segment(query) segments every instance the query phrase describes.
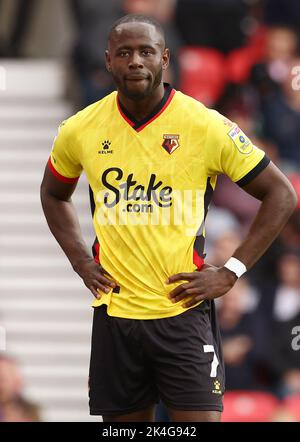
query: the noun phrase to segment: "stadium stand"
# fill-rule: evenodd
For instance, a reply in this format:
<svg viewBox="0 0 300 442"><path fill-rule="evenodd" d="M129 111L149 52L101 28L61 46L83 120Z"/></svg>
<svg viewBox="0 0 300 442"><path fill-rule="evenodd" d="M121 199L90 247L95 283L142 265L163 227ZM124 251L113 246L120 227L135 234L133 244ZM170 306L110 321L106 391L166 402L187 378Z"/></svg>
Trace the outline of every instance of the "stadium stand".
<svg viewBox="0 0 300 442"><path fill-rule="evenodd" d="M50 235L43 216L39 198L39 187L57 125L73 112L63 98L63 68L59 62L49 61L14 61L2 60L1 64L5 69L7 76L6 90L0 92L0 147L1 151L0 174L0 196L2 207L0 215L0 265L2 274L0 285L0 303L1 325L6 328L7 342L7 351L18 358L25 383L25 396L42 406L42 420L49 421L97 420L88 416L87 388L91 319L90 299L89 294L66 261L65 256ZM88 204L88 191L86 182L81 179L74 200L87 242L91 245L92 239L90 210Z"/></svg>

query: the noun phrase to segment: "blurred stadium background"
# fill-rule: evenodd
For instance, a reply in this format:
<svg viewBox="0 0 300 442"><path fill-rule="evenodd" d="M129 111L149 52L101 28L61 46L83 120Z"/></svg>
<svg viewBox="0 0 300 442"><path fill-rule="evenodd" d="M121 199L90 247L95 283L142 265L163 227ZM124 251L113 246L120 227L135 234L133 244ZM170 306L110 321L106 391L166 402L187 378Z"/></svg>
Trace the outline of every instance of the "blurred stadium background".
<svg viewBox="0 0 300 442"><path fill-rule="evenodd" d="M114 89L111 80L105 70L103 54L108 30L113 21L128 12L136 12L155 16L164 26L173 59L166 77L174 86L233 119L271 158L290 178L296 190L300 194L300 4L297 0L80 0L0 0L0 322L0 421L96 421L88 413L87 385L92 315L91 297L50 234L40 207L39 188L44 168L59 122ZM223 421L300 421L300 203L285 229L258 264L239 281L228 295L217 302L223 340L227 382ZM259 203L236 187L225 177L220 177L207 222L207 261L221 266L231 255L257 211ZM86 181L83 176L74 198L86 241L91 246L93 235Z"/></svg>

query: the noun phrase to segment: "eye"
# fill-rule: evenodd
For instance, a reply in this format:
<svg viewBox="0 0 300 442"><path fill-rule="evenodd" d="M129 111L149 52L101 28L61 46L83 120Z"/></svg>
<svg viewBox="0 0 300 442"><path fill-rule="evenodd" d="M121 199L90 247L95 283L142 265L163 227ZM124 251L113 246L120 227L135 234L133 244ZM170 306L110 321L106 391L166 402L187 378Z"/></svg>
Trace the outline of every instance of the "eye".
<svg viewBox="0 0 300 442"><path fill-rule="evenodd" d="M127 51L121 51L121 53L120 51L118 55L121 57L125 57L130 53Z"/></svg>
<svg viewBox="0 0 300 442"><path fill-rule="evenodd" d="M142 54L148 56L148 55L152 55L153 52L149 49L144 49L143 51L142 49Z"/></svg>

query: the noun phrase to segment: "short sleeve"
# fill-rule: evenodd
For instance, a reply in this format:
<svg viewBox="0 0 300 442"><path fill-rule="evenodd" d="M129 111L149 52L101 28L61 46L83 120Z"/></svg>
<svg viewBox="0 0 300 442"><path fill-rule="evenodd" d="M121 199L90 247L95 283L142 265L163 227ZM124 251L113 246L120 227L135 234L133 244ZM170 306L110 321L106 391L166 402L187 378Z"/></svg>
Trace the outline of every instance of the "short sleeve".
<svg viewBox="0 0 300 442"><path fill-rule="evenodd" d="M225 174L234 182L241 186L248 184L253 179L268 165L270 161L263 150L255 146L251 141L237 125L214 110L209 110L209 115L208 126L205 150L205 163L208 176L213 176L221 174Z"/></svg>
<svg viewBox="0 0 300 442"><path fill-rule="evenodd" d="M71 183L76 182L79 178L82 171L82 166L80 160L80 147L72 130L72 124L70 120L63 121L59 126L57 135L54 140L48 164L51 171L57 178L64 182Z"/></svg>

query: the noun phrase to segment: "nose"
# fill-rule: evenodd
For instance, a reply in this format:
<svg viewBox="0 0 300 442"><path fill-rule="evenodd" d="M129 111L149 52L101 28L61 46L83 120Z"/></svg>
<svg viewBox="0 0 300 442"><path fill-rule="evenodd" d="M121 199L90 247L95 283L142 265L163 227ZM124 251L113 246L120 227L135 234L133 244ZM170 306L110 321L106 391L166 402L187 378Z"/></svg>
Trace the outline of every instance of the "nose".
<svg viewBox="0 0 300 442"><path fill-rule="evenodd" d="M142 59L139 54L138 52L133 52L133 53L128 66L129 66L130 69L142 69L144 67L143 64Z"/></svg>

